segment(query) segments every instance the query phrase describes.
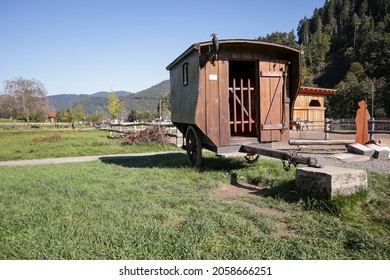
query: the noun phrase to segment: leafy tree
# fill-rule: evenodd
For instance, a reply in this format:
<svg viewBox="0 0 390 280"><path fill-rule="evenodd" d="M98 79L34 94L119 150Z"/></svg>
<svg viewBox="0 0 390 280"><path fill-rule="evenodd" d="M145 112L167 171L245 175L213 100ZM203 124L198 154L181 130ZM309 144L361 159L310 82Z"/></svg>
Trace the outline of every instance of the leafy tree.
<svg viewBox="0 0 390 280"><path fill-rule="evenodd" d="M111 93L108 98L108 110L111 115L115 118L117 119L119 116L124 106L124 103L120 101L118 97L116 95L115 91L112 90Z"/></svg>
<svg viewBox="0 0 390 280"><path fill-rule="evenodd" d="M354 28L354 32L353 43L354 49L356 46L356 41L358 33L359 28L362 23L361 19L359 17L355 12L352 18Z"/></svg>
<svg viewBox="0 0 390 280"><path fill-rule="evenodd" d="M315 69L319 68L323 68L326 56L328 53L330 49L331 40L329 35L322 32L322 31L318 30L313 36L312 43L313 61L313 65Z"/></svg>
<svg viewBox="0 0 390 280"><path fill-rule="evenodd" d="M102 113L95 112L97 113L89 115L88 114L87 119L92 123L96 123L94 124L98 123L102 122L102 121L104 118L104 114Z"/></svg>
<svg viewBox="0 0 390 280"><path fill-rule="evenodd" d="M371 81L367 76L362 77L357 73L350 71L346 76L344 80L339 83L336 87L337 93L329 97L328 116L335 118L353 118L355 115L358 108L358 102L363 99L369 100L371 97Z"/></svg>
<svg viewBox="0 0 390 280"><path fill-rule="evenodd" d="M56 119L55 117L56 122L66 122L67 120L67 112L63 110L60 110L56 112Z"/></svg>
<svg viewBox="0 0 390 280"><path fill-rule="evenodd" d="M69 107L66 111L66 121L68 122L72 122L74 119L73 113L72 112L70 108Z"/></svg>
<svg viewBox="0 0 390 280"><path fill-rule="evenodd" d="M340 16L340 22L341 28L343 28L347 27L349 20L350 16L350 1L348 0L344 0L343 3L342 10Z"/></svg>
<svg viewBox="0 0 390 280"><path fill-rule="evenodd" d="M132 109L129 114L127 120L131 122L139 121L140 122L146 122L155 120L158 117L158 113L154 111L144 111L140 112L134 109Z"/></svg>
<svg viewBox="0 0 390 280"><path fill-rule="evenodd" d="M127 121L131 122L135 122L138 121L140 114L140 112L139 112L134 109L132 109L129 114L127 118Z"/></svg>
<svg viewBox="0 0 390 280"><path fill-rule="evenodd" d="M170 94L164 94L161 98L161 108L162 112L169 112L171 109Z"/></svg>
<svg viewBox="0 0 390 280"><path fill-rule="evenodd" d="M45 118L48 111L47 91L41 82L33 79L29 80L20 77L14 79L5 81L4 94L0 101L0 111L2 115L23 119L29 123L30 119L40 120Z"/></svg>
<svg viewBox="0 0 390 280"><path fill-rule="evenodd" d="M370 106L373 102L374 109L374 113L371 115L376 118L390 116L390 84L384 77L378 79L374 78L371 81L371 94L368 96L370 97L368 101L369 101Z"/></svg>
<svg viewBox="0 0 390 280"><path fill-rule="evenodd" d="M364 61L364 64L368 73L374 77L390 77L390 34L382 30L378 30L378 31L370 33L367 38L363 43L360 49L360 60Z"/></svg>
<svg viewBox="0 0 390 280"><path fill-rule="evenodd" d="M284 32L274 32L270 34L266 34L268 35L264 37L258 37L257 40L276 43L285 45L293 47L298 47L298 45L296 42L295 34L293 29L292 31L288 33Z"/></svg>
<svg viewBox="0 0 390 280"><path fill-rule="evenodd" d="M335 11L336 7L335 5L335 1L328 1L325 12L326 13L325 24L329 26L330 28L330 35L333 35L338 33L338 29L336 15Z"/></svg>
<svg viewBox="0 0 390 280"><path fill-rule="evenodd" d="M79 121L83 121L85 118L85 114L83 106L79 103L78 103L74 109L73 114L74 121L79 122Z"/></svg>
<svg viewBox="0 0 390 280"><path fill-rule="evenodd" d="M310 24L309 20L305 17L299 23L298 30L297 28L298 38L298 44L303 44L301 45L306 46L309 44L310 34Z"/></svg>

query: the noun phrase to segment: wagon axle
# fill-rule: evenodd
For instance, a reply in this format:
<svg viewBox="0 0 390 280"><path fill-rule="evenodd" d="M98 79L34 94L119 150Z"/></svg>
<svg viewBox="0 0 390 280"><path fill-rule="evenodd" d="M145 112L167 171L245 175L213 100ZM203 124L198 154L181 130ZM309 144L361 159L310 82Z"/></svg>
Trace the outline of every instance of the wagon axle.
<svg viewBox="0 0 390 280"><path fill-rule="evenodd" d="M292 165L296 166L296 165L301 164L308 165L306 166L319 168L321 167L318 163L317 159L309 157L300 156L295 153L291 153L284 151L280 151L280 150L261 147L257 147L242 145L239 151L245 153L252 155L261 155L278 159L282 160L285 170L288 171Z"/></svg>

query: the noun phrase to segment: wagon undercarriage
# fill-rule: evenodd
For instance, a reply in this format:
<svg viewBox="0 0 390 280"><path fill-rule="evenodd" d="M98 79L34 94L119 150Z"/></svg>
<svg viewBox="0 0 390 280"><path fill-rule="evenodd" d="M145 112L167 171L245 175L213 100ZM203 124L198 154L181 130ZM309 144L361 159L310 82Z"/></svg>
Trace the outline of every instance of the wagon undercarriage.
<svg viewBox="0 0 390 280"><path fill-rule="evenodd" d="M299 156L295 153L292 153L271 148L271 143L262 143L256 142L249 143L254 140L252 138L235 137L236 145L225 147L219 147L217 155L222 157L227 154L234 153L243 153L245 158L248 163L253 163L257 161L260 155L272 158L280 159L282 162L285 170L288 171L291 165L297 166L299 164L303 164L312 167L320 167L316 159L315 158ZM196 167L200 167L202 160L202 147L203 149L201 138L193 126L189 126L186 133L184 149L187 151L188 160L191 166ZM241 144L246 141L246 144Z"/></svg>

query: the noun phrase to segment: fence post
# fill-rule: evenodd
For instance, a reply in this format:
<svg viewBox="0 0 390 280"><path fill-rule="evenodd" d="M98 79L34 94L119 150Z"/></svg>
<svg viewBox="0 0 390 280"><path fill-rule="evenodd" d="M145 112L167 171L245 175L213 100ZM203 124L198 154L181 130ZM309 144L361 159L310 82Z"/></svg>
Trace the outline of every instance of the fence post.
<svg viewBox="0 0 390 280"><path fill-rule="evenodd" d="M370 122L371 123L370 136L370 141L374 140L373 139L373 136L375 128L375 118L372 118Z"/></svg>
<svg viewBox="0 0 390 280"><path fill-rule="evenodd" d="M325 140L329 140L329 135L328 131L330 130L330 119L326 118L325 121L324 126L325 132L324 130L325 134Z"/></svg>

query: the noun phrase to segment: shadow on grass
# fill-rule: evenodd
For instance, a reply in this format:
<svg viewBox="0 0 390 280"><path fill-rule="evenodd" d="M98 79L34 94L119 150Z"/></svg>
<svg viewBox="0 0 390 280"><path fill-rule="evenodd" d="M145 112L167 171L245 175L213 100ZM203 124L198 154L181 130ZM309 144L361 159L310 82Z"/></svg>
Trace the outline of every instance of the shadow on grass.
<svg viewBox="0 0 390 280"><path fill-rule="evenodd" d="M105 156L98 158L104 163L109 164L113 164L125 167L132 168L182 168L188 166L185 153L170 153L162 154L146 155L138 156L140 155L128 156Z"/></svg>
<svg viewBox="0 0 390 280"><path fill-rule="evenodd" d="M280 199L293 204L302 203L303 209L308 210L312 210L331 213L334 215L340 215L340 204L338 200L317 199L310 194L301 192L295 187L295 180L279 180L276 177L275 182L265 182L261 176L249 179L247 183L254 184L253 188L249 186L239 183L237 176L237 171L248 167L247 163L243 160L235 158L219 158L208 156L203 158L202 166L198 170L200 173L213 171L220 172L227 172L231 175L230 184L236 187L247 189L254 195L266 198ZM175 153L157 154L153 155L119 156L101 157L100 160L104 163L109 164L113 164L129 168L189 168L189 164L185 153ZM257 186L268 186L270 187L255 188Z"/></svg>
<svg viewBox="0 0 390 280"><path fill-rule="evenodd" d="M120 155L116 156L103 156L99 158L103 163L110 164L114 164L125 167L132 168L188 168L190 167L185 153L177 152L171 153L166 153L150 155L128 155L124 156ZM228 158L205 157L203 160L202 166L198 168L198 172L219 171L230 172L241 168L245 168L245 162Z"/></svg>

